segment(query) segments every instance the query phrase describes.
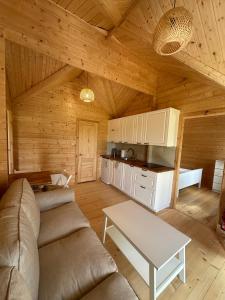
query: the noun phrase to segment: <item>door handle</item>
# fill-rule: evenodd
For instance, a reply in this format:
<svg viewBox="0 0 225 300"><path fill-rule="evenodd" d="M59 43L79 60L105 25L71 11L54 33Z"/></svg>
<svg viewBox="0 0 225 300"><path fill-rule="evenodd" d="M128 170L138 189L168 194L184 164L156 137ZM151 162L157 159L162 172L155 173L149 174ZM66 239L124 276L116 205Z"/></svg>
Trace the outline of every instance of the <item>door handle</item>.
<svg viewBox="0 0 225 300"><path fill-rule="evenodd" d="M140 186L141 188L146 189L146 187L142 186Z"/></svg>
<svg viewBox="0 0 225 300"><path fill-rule="evenodd" d="M147 177L147 175L141 174L142 177Z"/></svg>
<svg viewBox="0 0 225 300"><path fill-rule="evenodd" d="M79 154L79 156L83 156L83 154Z"/></svg>

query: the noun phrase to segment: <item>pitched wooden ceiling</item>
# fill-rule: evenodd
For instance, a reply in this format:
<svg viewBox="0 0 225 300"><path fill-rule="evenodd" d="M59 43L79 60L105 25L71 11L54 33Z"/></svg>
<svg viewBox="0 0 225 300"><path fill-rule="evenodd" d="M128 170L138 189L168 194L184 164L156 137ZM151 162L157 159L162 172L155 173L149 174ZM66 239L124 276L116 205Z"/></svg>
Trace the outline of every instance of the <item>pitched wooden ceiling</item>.
<svg viewBox="0 0 225 300"><path fill-rule="evenodd" d="M8 83L11 99L17 101L40 93L45 90L50 90L68 81L74 82L79 81L74 87L76 89L86 87L87 73L81 70L71 67L72 73L70 69L67 71L68 66L60 62L49 57L22 46L9 41L6 41L6 70ZM89 84L95 93L95 104L103 109L111 117L116 117L120 116L124 113L131 102L137 97L142 97L139 99L146 99L150 102L152 98L149 94L145 96L141 93L117 83L108 80L100 77L93 74L89 74ZM60 77L58 80L56 76Z"/></svg>
<svg viewBox="0 0 225 300"><path fill-rule="evenodd" d="M184 6L191 11L194 17L194 33L191 41L185 50L171 57L163 57L156 54L152 47L152 38L155 26L163 13L172 7L172 0L78 0L53 0L59 6L94 26L104 31L106 39L112 39L125 46L132 52L140 57L143 61L160 71L159 81L165 72L174 75L171 80L181 81L185 78L206 83L225 86L225 1L217 0L177 0L177 6ZM60 70L64 69L67 65L42 54L8 41L6 47L6 66L9 85L12 99L21 95L33 87L39 87L38 84L44 82L46 78L50 78ZM120 116L132 102L135 98L145 98L143 94L122 85L97 76L90 75L90 83L96 94L96 104L102 107L110 116ZM85 74L78 69L74 78L78 76L81 81L85 82ZM65 75L65 80L71 81L71 75ZM147 96L146 103L152 100L152 96ZM167 74L164 78L170 78Z"/></svg>
<svg viewBox="0 0 225 300"><path fill-rule="evenodd" d="M162 14L172 7L174 0L116 0L112 1L108 0L54 0L57 4L93 25L104 29L108 31L122 43L140 55L151 64L160 71L167 72L196 80L204 81L208 84L207 77L225 87L225 1L217 0L177 0L176 5L185 7L193 14L194 20L194 31L192 39L187 48L183 51L171 57L162 57L154 53L152 46L152 36L156 25ZM203 75L203 77L199 76L199 73Z"/></svg>
<svg viewBox="0 0 225 300"><path fill-rule="evenodd" d="M30 49L8 41L6 43L6 68L7 76L11 98L14 98L22 94L33 86L42 81L57 71L65 66L65 64L53 59L49 57L36 52Z"/></svg>

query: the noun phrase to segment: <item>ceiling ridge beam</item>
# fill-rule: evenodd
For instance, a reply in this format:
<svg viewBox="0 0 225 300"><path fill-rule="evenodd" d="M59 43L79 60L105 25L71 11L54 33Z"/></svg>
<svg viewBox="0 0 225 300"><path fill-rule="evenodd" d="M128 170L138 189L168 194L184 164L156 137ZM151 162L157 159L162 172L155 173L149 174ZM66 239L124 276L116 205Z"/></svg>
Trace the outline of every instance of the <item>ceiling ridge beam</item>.
<svg viewBox="0 0 225 300"><path fill-rule="evenodd" d="M126 20L127 18L133 10L137 5L139 2L139 0L133 0L131 5L130 6L123 15L118 24L115 26L110 30L108 32L107 38L108 38L115 34L115 33Z"/></svg>
<svg viewBox="0 0 225 300"><path fill-rule="evenodd" d="M57 71L43 80L34 85L29 89L23 93L14 98L13 100L20 101L21 101L29 97L32 97L37 95L47 90L49 91L50 90L66 82L73 80L80 75L83 71L75 68L68 65L67 65Z"/></svg>
<svg viewBox="0 0 225 300"><path fill-rule="evenodd" d="M105 35L86 22L75 15L66 11L51 1L47 0L23 0L18 4L18 0L0 0L0 27L4 28L4 34L5 38L41 53L45 54L65 63L98 75L109 80L114 81L142 92L149 94L153 94L156 89L157 73L154 68L147 64L139 57L133 54L125 47L117 43L111 39L106 39Z"/></svg>

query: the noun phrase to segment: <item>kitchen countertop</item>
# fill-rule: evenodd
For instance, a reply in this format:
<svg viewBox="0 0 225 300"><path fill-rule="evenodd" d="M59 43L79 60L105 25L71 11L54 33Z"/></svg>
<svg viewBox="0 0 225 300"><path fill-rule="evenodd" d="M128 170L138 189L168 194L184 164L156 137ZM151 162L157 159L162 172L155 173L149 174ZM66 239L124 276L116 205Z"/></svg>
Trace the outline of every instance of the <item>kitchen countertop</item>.
<svg viewBox="0 0 225 300"><path fill-rule="evenodd" d="M133 166L138 167L144 170L147 170L158 173L170 171L174 170L174 168L164 166L151 163L145 162L146 161L132 160L125 160L119 157L117 157L115 158L110 155L102 155L100 156L106 159L109 159L117 161Z"/></svg>

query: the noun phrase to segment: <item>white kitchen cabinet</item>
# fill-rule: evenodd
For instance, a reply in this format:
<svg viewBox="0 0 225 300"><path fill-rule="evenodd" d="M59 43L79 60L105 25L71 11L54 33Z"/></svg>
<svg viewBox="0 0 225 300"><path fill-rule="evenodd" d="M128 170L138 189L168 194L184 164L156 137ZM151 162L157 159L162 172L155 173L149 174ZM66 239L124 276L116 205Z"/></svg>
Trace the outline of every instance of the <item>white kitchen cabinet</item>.
<svg viewBox="0 0 225 300"><path fill-rule="evenodd" d="M179 111L178 111L174 109L170 108L168 109L160 110L147 113L146 116L147 120L146 121L146 128L145 141L148 145L169 146L175 146L177 142L177 137L179 117Z"/></svg>
<svg viewBox="0 0 225 300"><path fill-rule="evenodd" d="M122 142L122 126L121 119L113 119L108 121L108 139L107 137L108 142L111 142L118 143Z"/></svg>
<svg viewBox="0 0 225 300"><path fill-rule="evenodd" d="M122 190L122 186L123 172L123 163L116 161L114 161L113 164L113 185L119 189Z"/></svg>
<svg viewBox="0 0 225 300"><path fill-rule="evenodd" d="M113 180L113 161L109 159L103 158L102 157L101 168L101 179L104 183L108 184L112 184Z"/></svg>
<svg viewBox="0 0 225 300"><path fill-rule="evenodd" d="M142 204L154 211L157 212L161 210L170 206L171 200L172 188L174 171L155 172L147 170L137 167L133 167L125 163L120 162L111 160L107 160L112 164L103 164L102 169L103 167L102 180L103 182L110 183L116 187ZM104 166L110 169L107 174L114 174L109 176L110 180L105 180L105 173Z"/></svg>
<svg viewBox="0 0 225 300"><path fill-rule="evenodd" d="M143 144L145 143L146 127L146 113L144 113L142 114L135 115L133 116L134 120L134 144Z"/></svg>
<svg viewBox="0 0 225 300"><path fill-rule="evenodd" d="M122 142L125 143L134 144L135 142L134 130L135 126L135 118L132 116L127 116L129 117L121 118L122 126Z"/></svg>
<svg viewBox="0 0 225 300"><path fill-rule="evenodd" d="M169 207L171 202L172 188L174 171L172 169L171 171L159 172L159 173L135 167L134 172L134 178L133 183L134 189L133 194L133 198L148 207L153 211L157 212L165 208Z"/></svg>
<svg viewBox="0 0 225 300"><path fill-rule="evenodd" d="M179 119L179 115L181 113L177 110L172 108L164 109L122 118L109 121L109 128L108 141L119 142L134 144L142 144L163 146L170 147L175 147L177 142L177 138Z"/></svg>
<svg viewBox="0 0 225 300"><path fill-rule="evenodd" d="M123 166L123 172L122 187L122 191L128 195L132 196L133 192L133 173L134 167L133 167L129 165L124 163Z"/></svg>
<svg viewBox="0 0 225 300"><path fill-rule="evenodd" d="M163 110L164 111L159 111L148 113L146 115L146 126L145 143L149 144L150 145L165 145L166 143L166 133L167 129L168 117L167 111Z"/></svg>

